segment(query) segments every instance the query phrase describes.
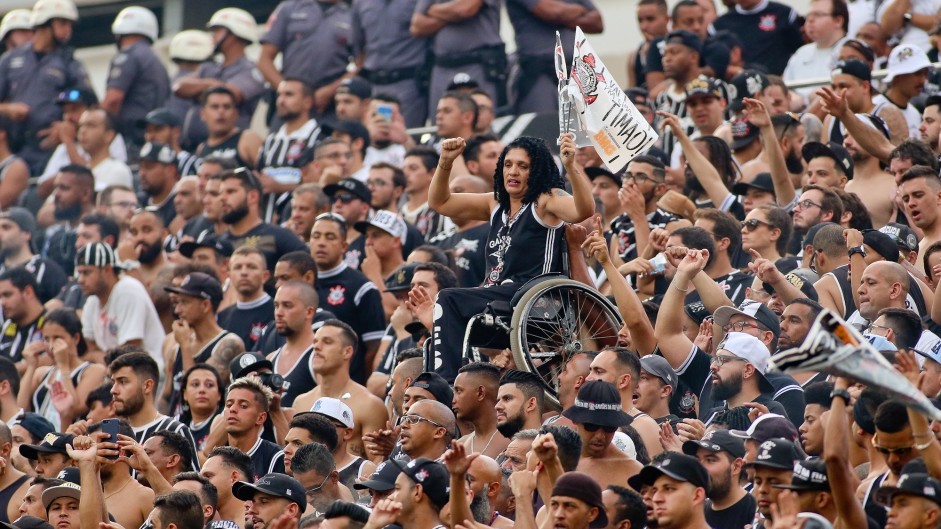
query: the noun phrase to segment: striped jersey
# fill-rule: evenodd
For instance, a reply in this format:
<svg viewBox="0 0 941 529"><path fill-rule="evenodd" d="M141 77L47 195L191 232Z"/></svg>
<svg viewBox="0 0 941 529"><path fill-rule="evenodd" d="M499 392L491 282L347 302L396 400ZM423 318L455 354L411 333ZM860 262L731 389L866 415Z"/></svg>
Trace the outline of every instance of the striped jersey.
<svg viewBox="0 0 941 529"><path fill-rule="evenodd" d="M171 417L159 413L156 418L151 422L141 427L133 427L134 435L136 441L141 444L159 431L164 430L172 431L181 435L188 440L193 450L193 470L198 472L199 468L198 458L196 456L198 450L190 429L185 425Z"/></svg>
<svg viewBox="0 0 941 529"><path fill-rule="evenodd" d="M321 127L315 119L310 119L303 126L292 132L287 132L287 125L282 125L277 131L269 133L265 139L259 154L257 169L282 184L299 184L301 180L301 169L297 161L305 150L314 147L321 137ZM269 194L264 201L264 218L266 222L272 222L272 218L281 210L285 202L290 200L290 192L279 194Z"/></svg>

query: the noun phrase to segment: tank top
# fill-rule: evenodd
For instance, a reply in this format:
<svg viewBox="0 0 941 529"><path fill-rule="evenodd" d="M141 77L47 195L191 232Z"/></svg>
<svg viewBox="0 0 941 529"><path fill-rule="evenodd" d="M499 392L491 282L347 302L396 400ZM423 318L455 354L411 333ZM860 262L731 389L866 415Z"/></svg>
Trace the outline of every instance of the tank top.
<svg viewBox="0 0 941 529"><path fill-rule="evenodd" d="M355 484L362 466L367 460L357 456L354 460L338 471L339 475L339 481L351 488Z"/></svg>
<svg viewBox="0 0 941 529"><path fill-rule="evenodd" d="M214 414L206 420L200 423L195 423L191 421L188 426L195 442L197 450L202 450L202 449L209 434L211 425L214 418L219 414Z"/></svg>
<svg viewBox="0 0 941 529"><path fill-rule="evenodd" d="M53 366L46 374L33 394L31 402L34 411L49 420L55 428L55 431L62 431L61 419L58 412L52 403L50 386L58 372L58 368ZM85 361L78 366L70 373L69 377L73 385L77 387L82 374L92 363Z"/></svg>
<svg viewBox="0 0 941 529"><path fill-rule="evenodd" d="M491 214L490 231L487 241L486 259L488 271L484 286L498 285L506 282L523 283L537 276L549 273L563 271L564 221L554 226L547 225L538 215L534 204L524 204L513 218L509 218L501 205L496 206Z"/></svg>
<svg viewBox="0 0 941 529"><path fill-rule="evenodd" d="M279 369L279 361L283 346L276 351L271 359L274 366L274 371L281 374L284 378L284 392L282 395L282 406L287 407L291 407L296 397L311 390L317 385L313 375L313 369L311 365L313 347L311 344L302 354L294 365L285 374L283 370Z"/></svg>
<svg viewBox="0 0 941 529"><path fill-rule="evenodd" d="M180 346L177 344L175 348L175 353L173 369L173 386L170 401L170 408L172 416L179 416L182 411L182 383L184 372ZM222 330L217 336L213 338L202 347L194 357L194 363L204 363L208 361L215 349L223 339L231 334L229 331ZM222 387L219 392L223 391Z"/></svg>
<svg viewBox="0 0 941 529"><path fill-rule="evenodd" d="M853 296L853 293L849 278L849 269L848 265L843 265L833 270L827 275L832 275L837 282L840 291L844 306L844 311L842 316L845 320L857 310Z"/></svg>
<svg viewBox="0 0 941 529"><path fill-rule="evenodd" d="M831 118L828 129L823 137L828 139L828 141L837 143L841 145L844 143L845 136L840 126L839 120ZM867 113L877 116L879 111L888 103L885 102L881 102L876 104L872 111Z"/></svg>
<svg viewBox="0 0 941 529"><path fill-rule="evenodd" d="M7 513L7 507L12 498L13 495L23 483L33 478L33 476L27 474L22 476L0 491L0 522L6 523L10 523Z"/></svg>
<svg viewBox="0 0 941 529"><path fill-rule="evenodd" d="M202 159L212 156L234 160L238 167L247 167L253 165L253 163L248 163L240 157L238 146L241 136L245 130L240 130L217 145L210 146L207 141L200 144L197 149L195 154Z"/></svg>

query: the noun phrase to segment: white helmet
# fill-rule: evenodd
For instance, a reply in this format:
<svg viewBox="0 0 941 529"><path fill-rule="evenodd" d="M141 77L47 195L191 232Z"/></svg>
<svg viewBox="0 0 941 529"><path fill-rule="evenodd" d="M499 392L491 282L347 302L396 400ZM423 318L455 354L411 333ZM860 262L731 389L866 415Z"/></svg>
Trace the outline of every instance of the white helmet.
<svg viewBox="0 0 941 529"><path fill-rule="evenodd" d="M218 27L223 27L237 37L250 42L255 42L257 35L257 24L253 16L243 9L229 7L221 9L214 13L206 27L210 29Z"/></svg>
<svg viewBox="0 0 941 529"><path fill-rule="evenodd" d="M214 45L211 36L205 32L197 30L185 30L177 33L172 39L169 45L169 56L171 60L179 60L197 62L202 62L207 60L213 55Z"/></svg>
<svg viewBox="0 0 941 529"><path fill-rule="evenodd" d="M78 11L76 5L70 0L38 0L33 7L31 15L31 21L32 27L39 27L56 18L65 19L74 22L78 22Z"/></svg>
<svg viewBox="0 0 941 529"><path fill-rule="evenodd" d="M112 33L117 36L128 35L141 35L148 38L152 42L156 41L158 37L158 22L156 17L153 12L143 7L137 6L131 6L125 8L119 12L112 25Z"/></svg>
<svg viewBox="0 0 941 529"><path fill-rule="evenodd" d="M2 42L10 31L17 30L32 30L32 18L31 11L26 9L15 9L10 11L4 16L0 22L0 42Z"/></svg>

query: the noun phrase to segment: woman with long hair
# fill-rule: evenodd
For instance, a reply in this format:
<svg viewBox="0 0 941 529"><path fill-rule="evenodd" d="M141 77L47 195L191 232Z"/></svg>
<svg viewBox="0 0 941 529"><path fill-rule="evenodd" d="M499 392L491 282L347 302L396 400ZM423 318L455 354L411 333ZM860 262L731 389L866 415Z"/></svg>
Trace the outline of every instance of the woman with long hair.
<svg viewBox="0 0 941 529"><path fill-rule="evenodd" d="M453 380L460 366L466 325L470 318L482 311L491 300L510 300L522 284L539 275L563 271L564 224L582 222L594 213L595 205L588 178L575 161L576 148L573 135L567 133L561 138L560 151L566 176L571 184L573 195L564 190L565 182L545 141L530 137L519 137L505 147L498 160L493 193L450 193L449 184L452 163L464 152L465 140L459 137L442 141L440 160L429 190L429 205L443 215L491 222L486 254L488 270L483 288L443 289L437 296L432 340L434 355L431 363L445 379ZM430 304L431 300L417 290L413 303Z"/></svg>
<svg viewBox="0 0 941 529"><path fill-rule="evenodd" d="M72 309L56 309L47 314L42 328L43 340L28 344L23 353L26 366L18 396L18 403L24 410L36 412L49 420L57 431L61 431L87 411L85 404L88 394L104 382L106 371L105 366L81 359L88 348L83 337L81 320Z"/></svg>
<svg viewBox="0 0 941 529"><path fill-rule="evenodd" d="M224 389L219 371L210 365L201 363L192 366L183 373L181 384L182 400L181 413L175 418L180 422L189 427L198 450L202 450L204 442L208 436L213 419L221 412Z"/></svg>

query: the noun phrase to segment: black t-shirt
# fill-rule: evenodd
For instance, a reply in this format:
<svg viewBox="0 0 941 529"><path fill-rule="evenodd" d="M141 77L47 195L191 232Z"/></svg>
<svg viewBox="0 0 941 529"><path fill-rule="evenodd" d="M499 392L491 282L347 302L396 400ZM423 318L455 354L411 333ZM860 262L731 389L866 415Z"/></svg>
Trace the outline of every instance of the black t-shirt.
<svg viewBox="0 0 941 529"><path fill-rule="evenodd" d="M488 224L482 224L464 231L449 233L443 233L430 242L443 250L452 252L454 257L460 287L476 287L482 285L486 272L485 254L487 245L487 239L490 229Z"/></svg>
<svg viewBox="0 0 941 529"><path fill-rule="evenodd" d="M803 422L803 418L805 405L804 391L800 384L791 376L785 373L777 372L767 372L765 377L775 389L774 400L782 404L788 414L786 415L795 426L799 428Z"/></svg>
<svg viewBox="0 0 941 529"><path fill-rule="evenodd" d="M724 79L730 60L730 49L723 43L711 38L707 38L703 45L703 50L700 61L700 66L709 66L714 72L713 78ZM657 72L663 72L662 57L665 46L665 37L659 37L652 41L648 49L644 73Z"/></svg>
<svg viewBox="0 0 941 529"><path fill-rule="evenodd" d="M286 343L286 339L277 333L273 320L270 320L265 327L261 337L254 345L253 351L260 352L266 356L280 348ZM312 330L315 331L321 327L325 321L337 318L334 314L319 308L316 310L312 325Z"/></svg>
<svg viewBox="0 0 941 529"><path fill-rule="evenodd" d="M58 296L67 283L68 279L62 267L54 261L44 258L39 255L33 255L22 267L32 274L38 285L37 294L42 304ZM5 272L8 268L4 265L0 265L0 273Z"/></svg>
<svg viewBox="0 0 941 529"><path fill-rule="evenodd" d="M271 319L274 310L273 299L266 294L257 300L245 303L239 302L219 312L217 319L221 327L239 336L245 345L246 349L250 351L255 349L255 345L261 337L266 325Z"/></svg>
<svg viewBox="0 0 941 529"><path fill-rule="evenodd" d="M733 505L723 510L713 510L711 501L707 501L705 508L705 517L707 522L710 527L725 529L744 529L752 525L754 521L757 505L756 501L751 494L745 494L740 500Z"/></svg>
<svg viewBox="0 0 941 529"><path fill-rule="evenodd" d="M308 251L308 247L291 231L273 224L261 223L240 236L234 236L228 231L222 236L230 241L235 250L244 245L255 247L264 253L268 270L273 270L278 259L285 254L294 251Z"/></svg>
<svg viewBox="0 0 941 529"><path fill-rule="evenodd" d="M764 7L758 11L745 14L740 13L735 6L712 23L716 31L724 30L735 34L741 42L748 44L742 48L743 59L747 62L763 64L771 74L781 75L793 53L804 44L801 29L803 20L792 7L776 2L767 2Z"/></svg>
<svg viewBox="0 0 941 529"><path fill-rule="evenodd" d="M268 473L285 473L284 458L284 451L280 446L264 439L260 437L255 445L249 450L248 454L251 459L254 476L252 478L256 481Z"/></svg>

